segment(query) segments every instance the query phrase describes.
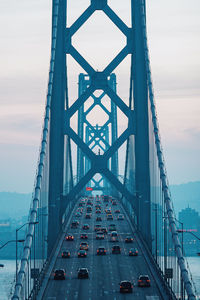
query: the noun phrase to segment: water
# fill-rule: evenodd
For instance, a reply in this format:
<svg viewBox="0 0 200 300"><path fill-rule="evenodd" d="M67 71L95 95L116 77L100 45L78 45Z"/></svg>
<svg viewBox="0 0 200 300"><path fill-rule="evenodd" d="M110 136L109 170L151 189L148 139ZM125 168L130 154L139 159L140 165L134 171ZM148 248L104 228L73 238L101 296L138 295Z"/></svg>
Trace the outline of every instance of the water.
<svg viewBox="0 0 200 300"><path fill-rule="evenodd" d="M0 260L0 263L5 265L4 266L3 268L0 268L0 300L6 300L11 299L10 293L12 285L14 280L15 272L15 260Z"/></svg>
<svg viewBox="0 0 200 300"><path fill-rule="evenodd" d="M15 274L15 260L0 260L0 264L4 264L4 268L0 268L0 300L10 300L10 297L11 299L10 293L14 278ZM187 259L189 264L191 273L197 289L198 294L200 295L200 270L199 272L200 266L200 257L188 257Z"/></svg>

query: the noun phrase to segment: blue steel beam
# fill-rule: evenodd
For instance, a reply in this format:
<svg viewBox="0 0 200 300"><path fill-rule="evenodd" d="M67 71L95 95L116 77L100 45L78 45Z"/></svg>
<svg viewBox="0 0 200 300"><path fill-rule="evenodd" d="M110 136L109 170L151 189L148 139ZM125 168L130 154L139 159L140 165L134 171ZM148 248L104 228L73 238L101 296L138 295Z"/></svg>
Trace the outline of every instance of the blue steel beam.
<svg viewBox="0 0 200 300"><path fill-rule="evenodd" d="M124 35L128 36L129 30L129 29L125 23L119 18L111 8L107 5L108 6L105 6L103 10L104 12L110 19L118 28Z"/></svg>
<svg viewBox="0 0 200 300"><path fill-rule="evenodd" d="M79 29L89 18L93 14L95 10L93 6L91 4L76 21L71 25L70 30L70 32L71 38Z"/></svg>

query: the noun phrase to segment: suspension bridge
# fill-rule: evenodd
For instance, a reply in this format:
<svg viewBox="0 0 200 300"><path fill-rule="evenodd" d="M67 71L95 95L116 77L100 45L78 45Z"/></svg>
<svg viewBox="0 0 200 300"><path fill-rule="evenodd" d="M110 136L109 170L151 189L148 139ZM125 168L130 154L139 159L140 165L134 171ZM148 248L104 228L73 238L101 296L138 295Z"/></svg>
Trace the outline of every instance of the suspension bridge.
<svg viewBox="0 0 200 300"><path fill-rule="evenodd" d="M184 257L177 230L177 221L175 217L165 167L155 104L147 39L146 16L146 7L145 0L130 0L131 25L127 26L122 19L111 7L107 0L91 0L88 6L72 25L68 25L67 17L70 13L66 0L52 0L52 29L51 54L46 102L41 143L33 195L28 218L28 227L20 263L17 267L16 278L12 299L39 299L60 300L79 299L83 300L110 299L144 299L148 300L169 299L197 299L197 294ZM102 70L96 70L81 54L74 45L73 38L89 19L97 12L103 13L123 35L126 43L115 57ZM83 71L77 75L78 85L77 98L70 99L69 95L70 89L68 56L73 58ZM119 96L117 87L120 83L116 70L127 57L129 58L127 99ZM85 258L78 258L79 246L83 232L87 235L89 248ZM116 228L117 240L121 253L117 255L113 254L112 231L105 234L112 224ZM129 280L133 287L133 294L124 296L120 292L119 282ZM77 279L77 271L79 267L89 268L89 280ZM150 287L144 289L140 288L140 275L148 275ZM65 269L65 280L59 282L54 279L56 269ZM94 230L96 226L104 229L104 239L99 241ZM66 247L72 256L68 260L62 259L62 252ZM126 119L125 128L120 130L120 113ZM100 246L104 246L106 253L104 257L97 255ZM138 256L132 258L129 254L133 246L138 252ZM105 117L94 112L97 107L104 113ZM131 247L126 242L128 237L133 239ZM75 239L70 242L66 239L70 234ZM95 119L95 125L88 116L92 114ZM87 218L88 206L92 212ZM74 222L78 225L73 228Z"/></svg>

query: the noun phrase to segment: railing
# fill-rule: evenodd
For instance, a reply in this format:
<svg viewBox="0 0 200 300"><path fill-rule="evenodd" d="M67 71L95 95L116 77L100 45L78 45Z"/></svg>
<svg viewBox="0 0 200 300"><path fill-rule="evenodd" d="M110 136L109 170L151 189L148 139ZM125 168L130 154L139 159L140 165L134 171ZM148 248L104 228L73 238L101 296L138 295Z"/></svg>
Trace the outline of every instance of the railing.
<svg viewBox="0 0 200 300"><path fill-rule="evenodd" d="M33 246L35 237L35 224L38 214L38 208L41 201L42 193L42 186L44 178L44 174L45 162L48 158L48 147L49 125L51 105L52 89L53 85L54 67L56 48L57 30L59 7L59 0L54 0L53 9L52 32L52 40L51 53L49 75L47 95L45 111L44 121L40 151L37 170L34 190L29 217L29 226L27 231L23 254L22 256L20 269L18 274L14 292L12 299L27 299L27 293L29 297L29 294L31 285L30 284L30 276L29 272L33 257L31 250ZM42 261L43 267L45 264L45 260ZM45 242L45 237L42 241ZM43 220L43 213L41 220ZM36 268L33 269L36 270ZM35 279L34 282L35 285Z"/></svg>
<svg viewBox="0 0 200 300"><path fill-rule="evenodd" d="M181 276L187 295L190 300L196 299L195 291L195 287L193 282L189 275L186 265L178 235L175 218L174 217L174 213L173 206L169 189L169 186L166 173L165 165L161 143L158 123L156 110L155 105L153 87L152 81L149 54L147 40L145 2L144 0L140 0L141 8L142 21L144 44L145 54L146 68L148 85L150 102L151 107L152 121L153 125L155 142L160 173L160 178L162 186L162 191L166 208L166 216L169 223L169 227L171 231L173 242L175 249L181 274Z"/></svg>

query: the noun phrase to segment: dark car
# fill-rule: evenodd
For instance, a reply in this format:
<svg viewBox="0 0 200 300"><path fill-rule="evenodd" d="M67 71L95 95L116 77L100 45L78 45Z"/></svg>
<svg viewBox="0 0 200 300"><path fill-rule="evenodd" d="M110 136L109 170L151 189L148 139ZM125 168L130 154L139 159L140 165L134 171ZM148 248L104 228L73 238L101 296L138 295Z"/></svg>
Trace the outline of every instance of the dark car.
<svg viewBox="0 0 200 300"><path fill-rule="evenodd" d="M133 238L128 236L128 237L125 238L125 243L132 243L133 242Z"/></svg>
<svg viewBox="0 0 200 300"><path fill-rule="evenodd" d="M75 216L77 217L81 217L81 212L76 212Z"/></svg>
<svg viewBox="0 0 200 300"><path fill-rule="evenodd" d="M68 250L63 250L61 254L62 258L70 258L70 251Z"/></svg>
<svg viewBox="0 0 200 300"><path fill-rule="evenodd" d="M101 214L101 210L97 209L96 212L96 214Z"/></svg>
<svg viewBox="0 0 200 300"><path fill-rule="evenodd" d="M81 242L80 246L80 250L88 250L89 248L89 246L87 242Z"/></svg>
<svg viewBox="0 0 200 300"><path fill-rule="evenodd" d="M65 276L66 274L64 269L56 269L54 272L54 280L65 280Z"/></svg>
<svg viewBox="0 0 200 300"><path fill-rule="evenodd" d="M80 238L83 239L88 239L88 235L86 233L82 233Z"/></svg>
<svg viewBox="0 0 200 300"><path fill-rule="evenodd" d="M79 268L78 271L78 279L87 278L89 278L89 272L87 268Z"/></svg>
<svg viewBox="0 0 200 300"><path fill-rule="evenodd" d="M121 253L121 249L119 245L116 245L112 247L112 254L120 254Z"/></svg>
<svg viewBox="0 0 200 300"><path fill-rule="evenodd" d="M89 225L88 224L84 224L82 227L82 229L87 230L89 229Z"/></svg>
<svg viewBox="0 0 200 300"><path fill-rule="evenodd" d="M119 214L117 219L120 220L124 220L124 215L123 214Z"/></svg>
<svg viewBox="0 0 200 300"><path fill-rule="evenodd" d="M86 213L85 218L87 219L91 219L92 216L91 213Z"/></svg>
<svg viewBox="0 0 200 300"><path fill-rule="evenodd" d="M75 220L76 221L72 221L71 226L71 228L77 228L79 224L79 221Z"/></svg>
<svg viewBox="0 0 200 300"><path fill-rule="evenodd" d="M123 280L125 281L121 281L120 284L120 293L132 293L133 289L133 286L131 282L129 281Z"/></svg>
<svg viewBox="0 0 200 300"><path fill-rule="evenodd" d="M138 250L135 248L131 248L129 251L129 256L138 256Z"/></svg>
<svg viewBox="0 0 200 300"><path fill-rule="evenodd" d="M71 234L69 234L65 237L66 241L73 241L74 240L74 236Z"/></svg>
<svg viewBox="0 0 200 300"><path fill-rule="evenodd" d="M140 275L138 279L138 287L150 287L150 280L148 275Z"/></svg>
<svg viewBox="0 0 200 300"><path fill-rule="evenodd" d="M87 254L86 250L81 250L78 252L78 256L79 258L82 257L86 257L87 255Z"/></svg>
<svg viewBox="0 0 200 300"><path fill-rule="evenodd" d="M96 234L96 238L97 240L101 240L104 239L104 234L101 232L97 232Z"/></svg>
<svg viewBox="0 0 200 300"><path fill-rule="evenodd" d="M96 221L102 221L102 219L99 215L96 219Z"/></svg>
<svg viewBox="0 0 200 300"><path fill-rule="evenodd" d="M105 247L99 247L97 250L97 255L106 255L106 251Z"/></svg>
<svg viewBox="0 0 200 300"><path fill-rule="evenodd" d="M117 209L116 208L115 213L120 213L120 211L121 210Z"/></svg>

